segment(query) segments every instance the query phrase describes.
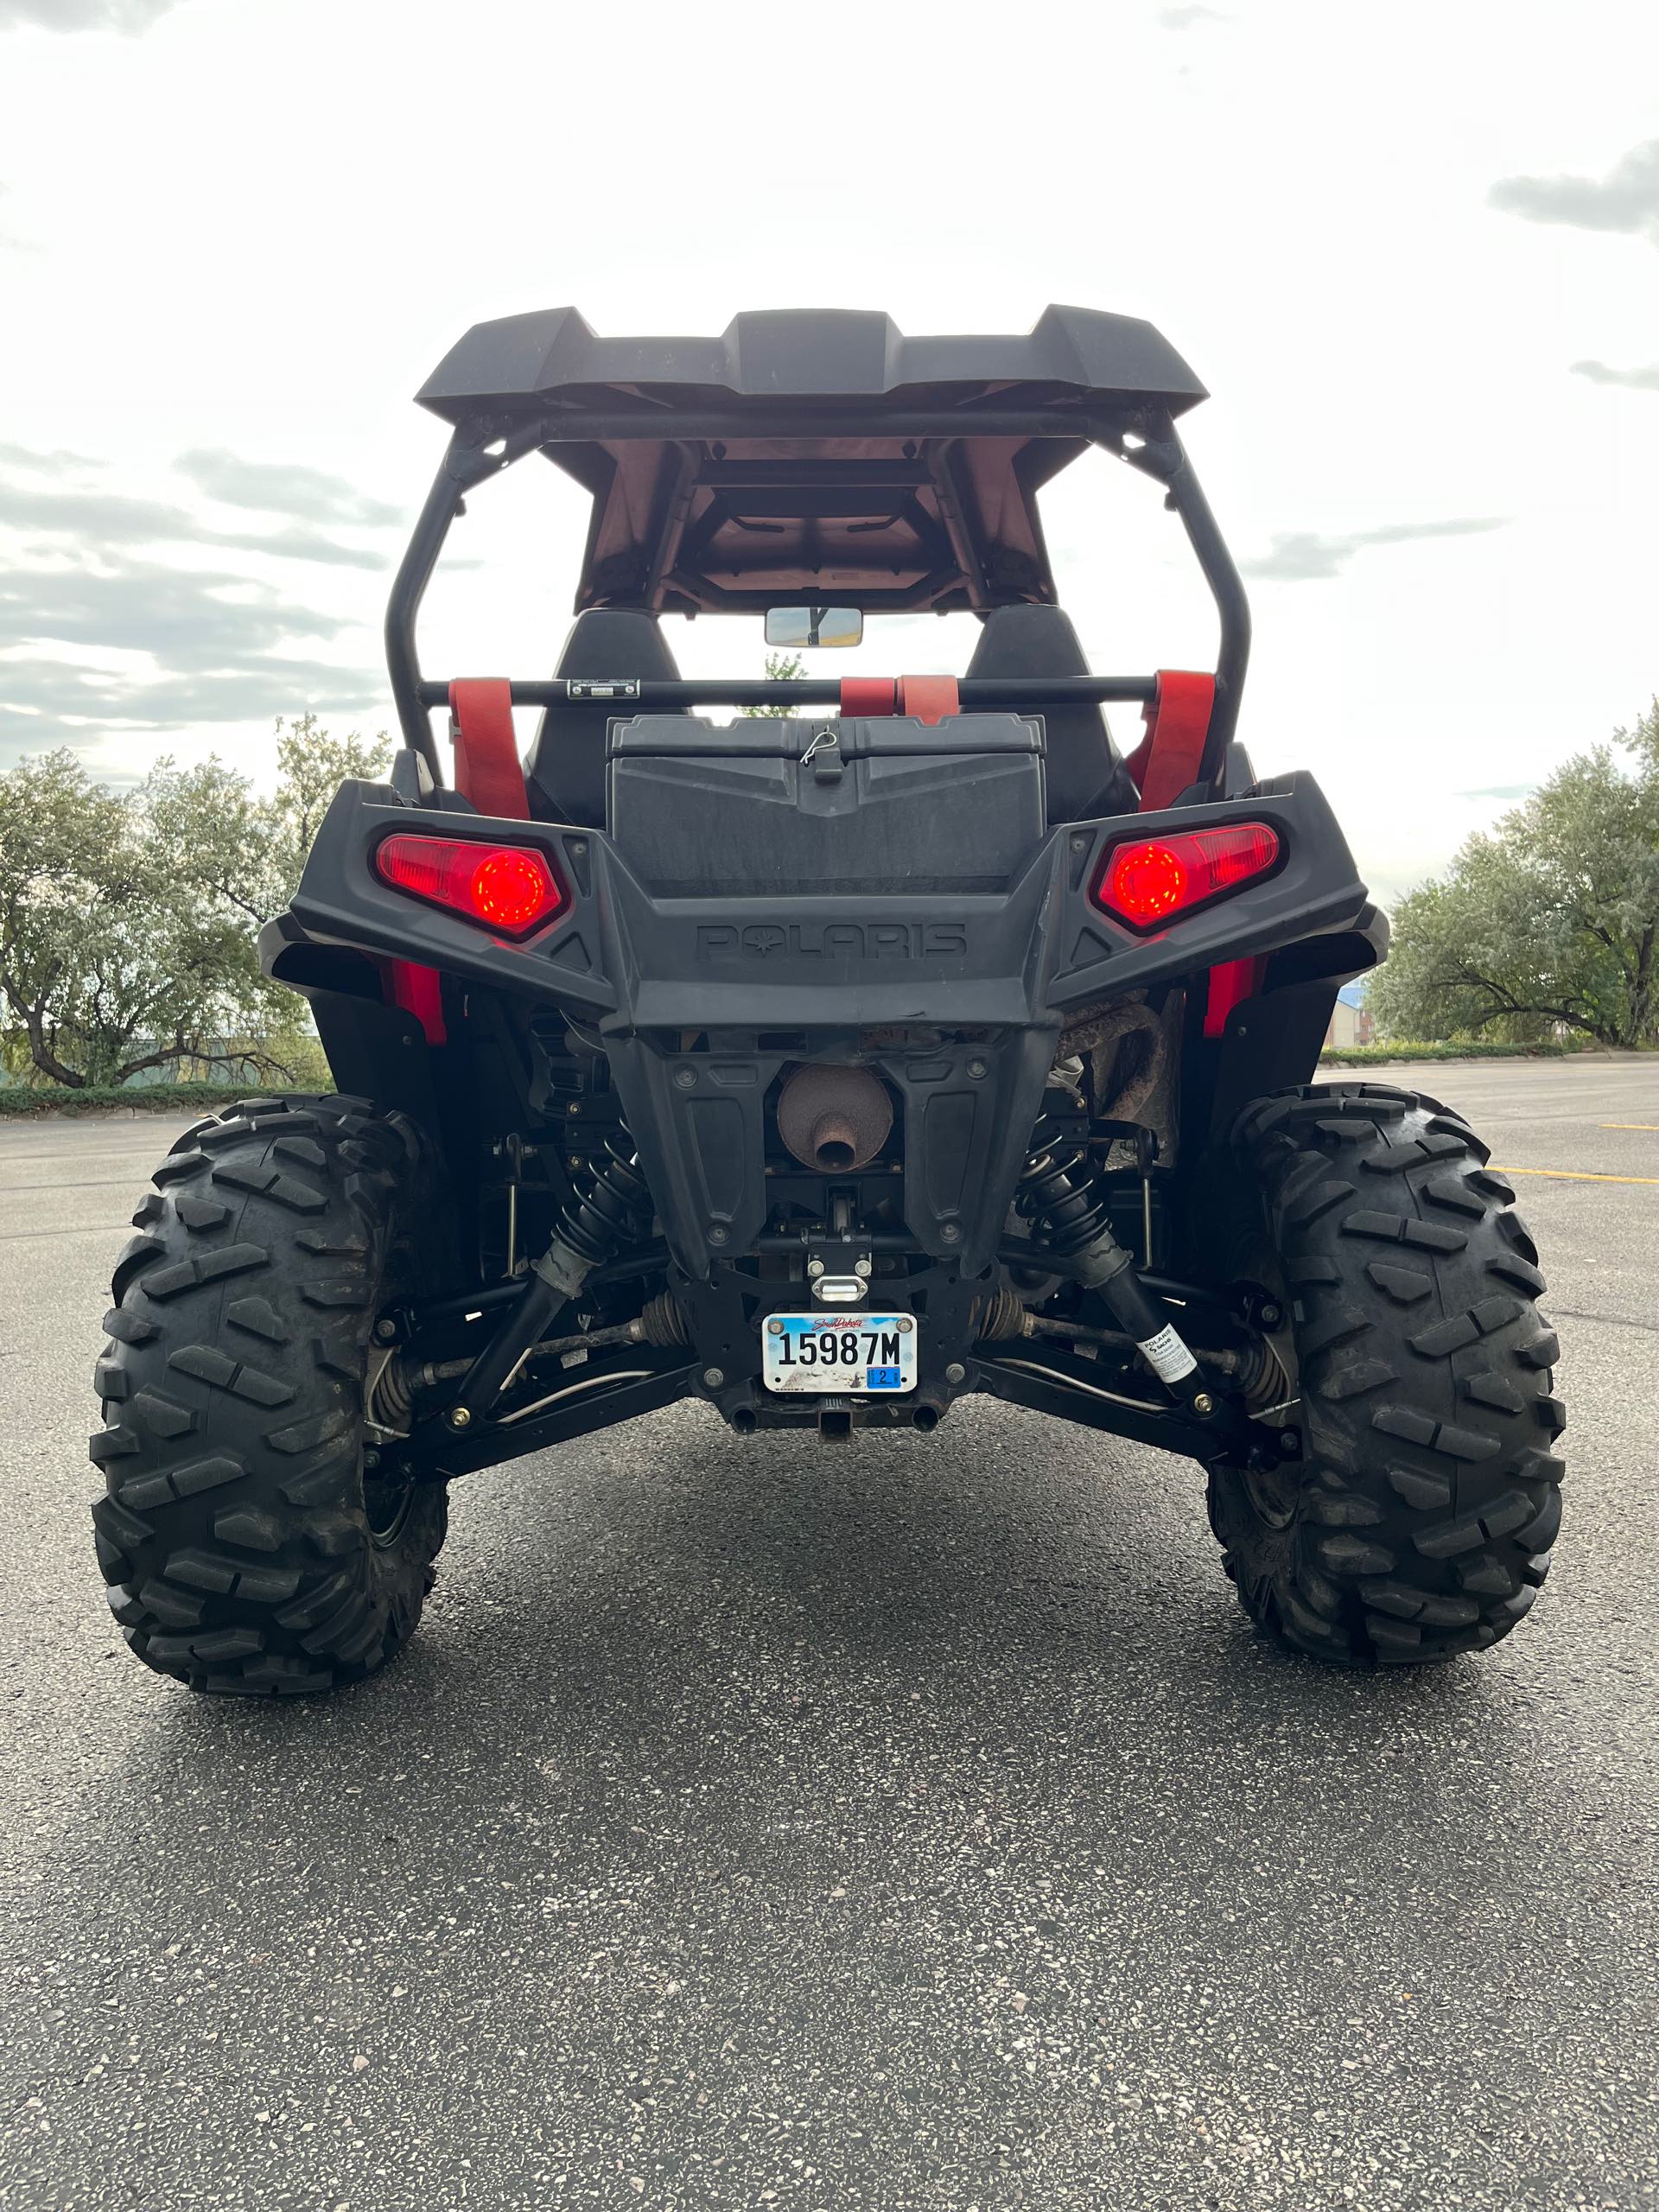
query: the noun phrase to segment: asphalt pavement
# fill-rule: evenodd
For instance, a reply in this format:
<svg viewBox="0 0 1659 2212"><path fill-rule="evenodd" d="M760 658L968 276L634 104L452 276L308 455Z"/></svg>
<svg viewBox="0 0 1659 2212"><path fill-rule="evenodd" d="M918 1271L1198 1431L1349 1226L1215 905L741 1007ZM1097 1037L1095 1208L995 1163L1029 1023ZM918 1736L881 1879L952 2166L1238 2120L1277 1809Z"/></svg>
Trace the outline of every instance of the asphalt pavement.
<svg viewBox="0 0 1659 2212"><path fill-rule="evenodd" d="M1490 1654L1420 1674L1335 1675L1265 1648L1234 1607L1187 1465L991 1404L960 1408L931 1439L736 1440L702 1409L680 1408L457 1485L438 1586L416 1642L385 1675L331 1700L269 1706L197 1698L134 1664L105 1612L87 1528L89 1382L111 1262L172 1124L142 1119L0 1124L0 1395L7 1446L0 1529L1 2206L8 2212L440 2212L461 2208L1096 2209L1609 2212L1659 2202L1655 1863L1659 1821L1659 1060L1422 1066L1402 1078L1468 1110L1515 1178L1548 1272L1569 1418L1567 1523L1548 1587L1517 1634Z"/></svg>

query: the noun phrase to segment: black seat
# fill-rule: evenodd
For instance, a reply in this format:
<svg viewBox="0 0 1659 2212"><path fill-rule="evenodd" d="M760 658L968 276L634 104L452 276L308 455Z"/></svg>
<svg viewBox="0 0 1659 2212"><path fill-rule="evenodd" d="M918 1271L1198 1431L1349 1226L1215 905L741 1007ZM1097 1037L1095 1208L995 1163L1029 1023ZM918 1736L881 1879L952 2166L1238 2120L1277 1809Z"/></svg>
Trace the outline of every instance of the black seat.
<svg viewBox="0 0 1659 2212"><path fill-rule="evenodd" d="M606 820L606 745L607 724L620 712L635 711L603 701L592 704L563 704L545 709L524 766L532 814L537 818L604 828ZM638 610L590 609L578 615L567 637L554 674L560 678L631 678L652 681L677 679L679 671L655 615Z"/></svg>
<svg viewBox="0 0 1659 2212"><path fill-rule="evenodd" d="M1047 814L1051 823L1083 820L1136 811L1140 796L1111 740L1102 709L1081 703L1043 709L1047 753ZM1071 620L1059 607L1026 603L991 611L965 672L968 678L1007 679L1089 675L1091 671Z"/></svg>

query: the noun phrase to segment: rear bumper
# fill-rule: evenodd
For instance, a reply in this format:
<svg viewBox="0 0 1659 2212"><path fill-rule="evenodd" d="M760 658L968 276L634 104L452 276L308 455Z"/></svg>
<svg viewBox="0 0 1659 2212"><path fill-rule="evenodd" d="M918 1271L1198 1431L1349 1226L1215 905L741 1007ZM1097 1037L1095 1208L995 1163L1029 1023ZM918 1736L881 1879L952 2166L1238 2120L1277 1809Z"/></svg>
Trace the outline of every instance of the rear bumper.
<svg viewBox="0 0 1659 2212"><path fill-rule="evenodd" d="M904 1125L904 1215L918 1249L974 1276L991 1265L1062 1026L1082 1007L1334 932L1357 934L1376 958L1383 933L1331 810L1312 777L1297 775L1249 799L1249 814L1278 830L1285 856L1277 874L1148 938L1119 926L1089 899L1104 849L1124 835L1122 818L1049 830L1003 889L908 895L854 892L683 898L652 895L609 838L594 830L407 810L386 786L346 783L326 817L290 911L266 927L260 947L267 973L304 986L319 946L346 947L433 967L465 982L560 1007L599 1032L676 1261L694 1281L749 1246L766 1220L764 1107L769 1085L789 1062L806 1058L861 1059L881 1072L899 1099ZM384 835L417 829L538 846L569 887L570 903L543 934L510 944L391 889L372 872L372 851ZM1134 817L1137 836L1238 820L1237 801Z"/></svg>

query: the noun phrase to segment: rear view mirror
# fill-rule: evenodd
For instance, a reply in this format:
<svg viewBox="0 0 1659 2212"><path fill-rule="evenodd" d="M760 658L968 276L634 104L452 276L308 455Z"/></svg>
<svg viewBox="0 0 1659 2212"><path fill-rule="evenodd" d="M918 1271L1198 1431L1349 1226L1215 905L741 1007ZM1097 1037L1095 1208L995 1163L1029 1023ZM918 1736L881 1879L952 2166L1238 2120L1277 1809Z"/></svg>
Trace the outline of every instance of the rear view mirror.
<svg viewBox="0 0 1659 2212"><path fill-rule="evenodd" d="M863 622L861 609L842 607L779 607L767 609L765 618L765 637L767 645L796 648L842 647L857 645L861 640Z"/></svg>

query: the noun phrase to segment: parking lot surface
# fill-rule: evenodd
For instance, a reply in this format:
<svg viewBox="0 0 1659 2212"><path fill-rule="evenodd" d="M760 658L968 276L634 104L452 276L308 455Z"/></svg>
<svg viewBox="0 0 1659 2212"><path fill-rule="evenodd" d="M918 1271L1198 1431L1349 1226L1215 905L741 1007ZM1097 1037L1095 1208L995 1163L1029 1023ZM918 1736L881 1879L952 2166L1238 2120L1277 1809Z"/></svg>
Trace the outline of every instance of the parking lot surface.
<svg viewBox="0 0 1659 2212"><path fill-rule="evenodd" d="M402 2212L453 2207L1185 2209L1618 2208L1659 2202L1654 1891L1659 1700L1659 1061L1593 1059L1373 1070L1467 1110L1515 1179L1548 1270L1569 1417L1567 1516L1550 1584L1520 1632L1491 1654L1420 1674L1333 1675L1255 1642L1230 1597L1189 1465L994 1405L964 1407L931 1440L734 1440L702 1409L681 1408L457 1485L438 1586L416 1641L387 1675L332 1700L272 1706L200 1700L132 1662L105 1611L90 1549L89 1380L111 1262L150 1167L180 1125L143 1119L0 1124L0 1396L8 1452L0 1528L3 2033L0 2205L9 2212Z"/></svg>

